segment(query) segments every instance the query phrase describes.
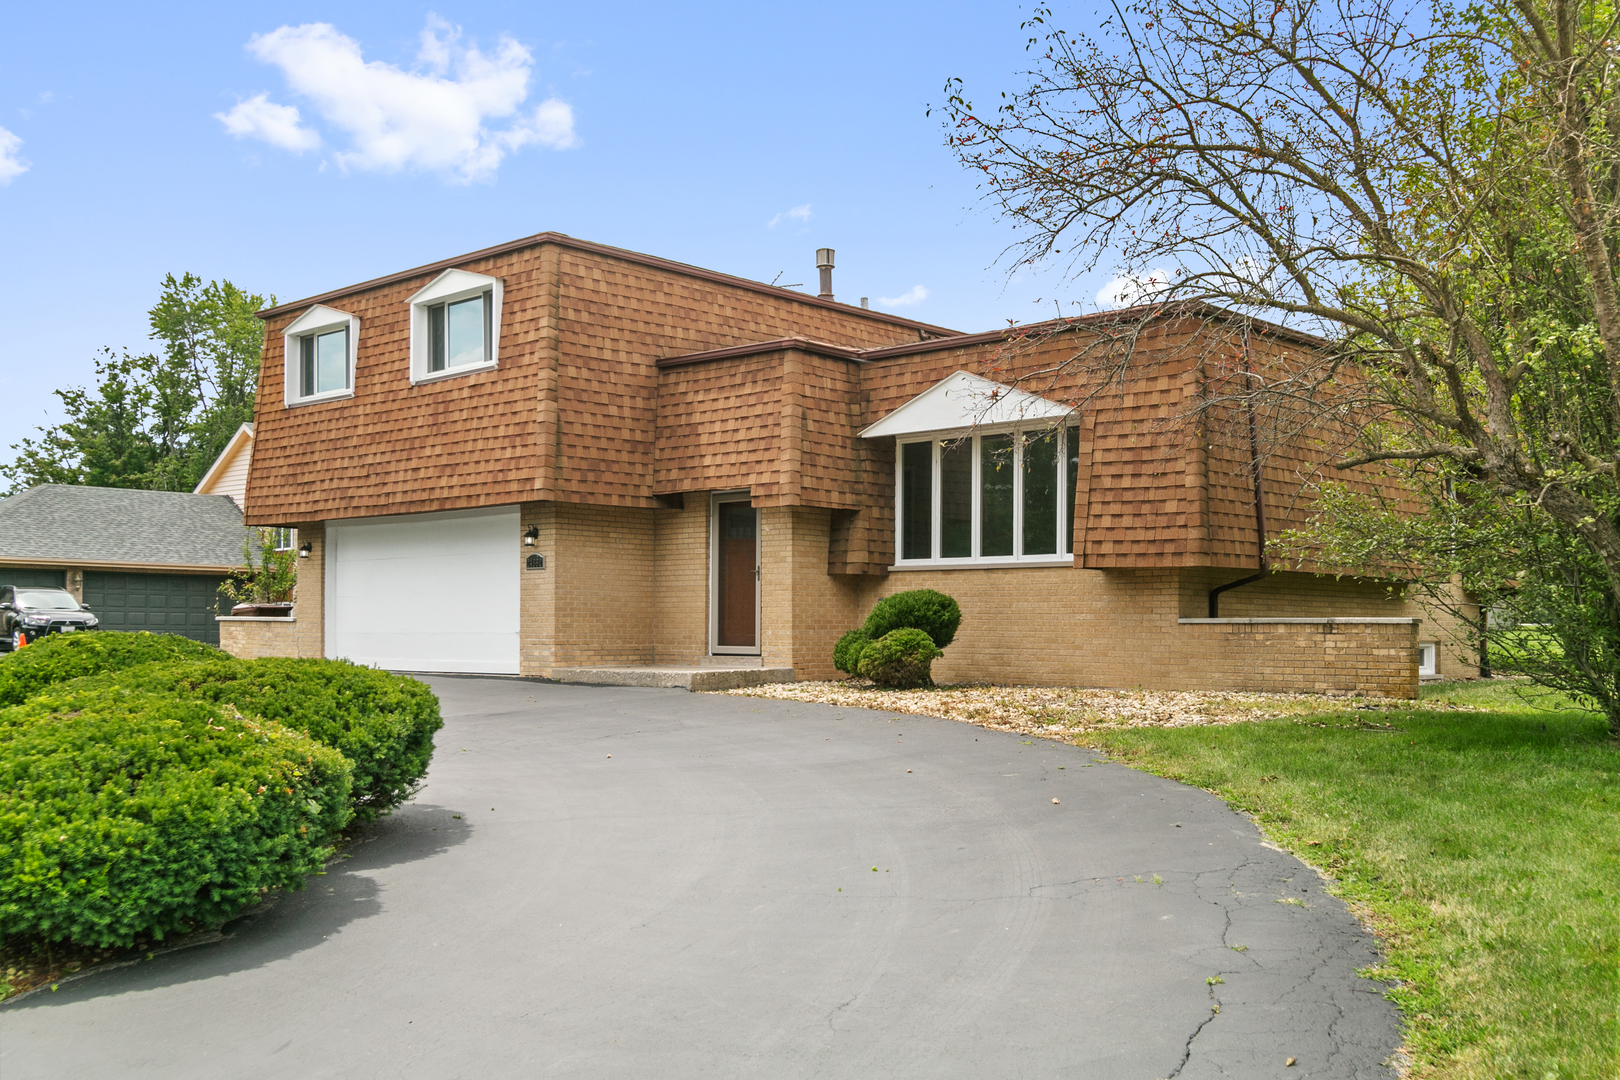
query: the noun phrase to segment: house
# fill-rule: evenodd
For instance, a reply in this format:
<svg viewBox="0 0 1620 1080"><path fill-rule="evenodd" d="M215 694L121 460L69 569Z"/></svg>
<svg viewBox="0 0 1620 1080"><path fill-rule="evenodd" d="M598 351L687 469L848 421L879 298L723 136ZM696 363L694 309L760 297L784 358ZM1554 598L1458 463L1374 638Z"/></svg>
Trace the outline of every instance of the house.
<svg viewBox="0 0 1620 1080"><path fill-rule="evenodd" d="M1435 642L1419 611L1372 584L1300 572L1255 577L1263 525L1270 535L1305 520L1298 475L1304 448L1269 458L1253 484L1248 449L1172 419L1199 390L1203 362L1231 338L1212 331L1224 312L1177 312L1145 323L1131 345L1144 360L1122 385L1074 410L1087 388L1061 360L1107 327L1085 319L1014 349L1006 332L965 333L835 301L828 250L817 297L549 232L264 310L265 343L245 507L248 524L299 530L301 583L293 621L227 624L226 646L243 654L336 655L397 670L507 674L593 681L658 681L721 668L751 679L832 677L832 644L885 594L923 586L951 593L965 610L960 635L935 668L937 679L1085 685L1416 693L1419 647ZM1255 323L1253 363L1283 363L1314 340ZM1006 384L1048 370L1045 383Z"/></svg>
<svg viewBox="0 0 1620 1080"><path fill-rule="evenodd" d="M0 585L63 587L97 614L102 629L166 631L218 645L219 586L241 564L245 531L239 505L222 495L42 484L0 501Z"/></svg>

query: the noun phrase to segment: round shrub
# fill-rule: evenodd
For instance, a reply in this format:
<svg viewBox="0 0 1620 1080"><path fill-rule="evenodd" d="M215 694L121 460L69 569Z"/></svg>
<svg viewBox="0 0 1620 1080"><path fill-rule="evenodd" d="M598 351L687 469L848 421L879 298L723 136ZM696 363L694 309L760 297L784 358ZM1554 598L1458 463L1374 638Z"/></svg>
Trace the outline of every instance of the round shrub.
<svg viewBox="0 0 1620 1080"><path fill-rule="evenodd" d="M369 821L409 798L426 772L434 749L433 736L442 726L437 698L425 684L410 678L335 660L269 658L247 661L226 657L205 662L154 664L106 676L93 682L200 699L232 707L251 717L278 722L341 752L353 765L353 807L356 820Z"/></svg>
<svg viewBox="0 0 1620 1080"><path fill-rule="evenodd" d="M243 718L228 706L123 688L78 684L38 694L26 704L0 709L0 936L23 935L100 947L129 947L139 935L156 937L222 922L257 901L271 888L297 888L328 858L332 841L349 818L350 766L338 752L277 724Z"/></svg>
<svg viewBox="0 0 1620 1080"><path fill-rule="evenodd" d="M75 678L124 669L157 661L222 659L229 657L222 650L178 635L144 632L87 631L47 636L33 644L0 657L0 706L19 704L46 687Z"/></svg>
<svg viewBox="0 0 1620 1080"><path fill-rule="evenodd" d="M836 643L833 655L834 669L853 675L858 673L858 666L862 652L872 639L863 629L855 629L845 633Z"/></svg>
<svg viewBox="0 0 1620 1080"><path fill-rule="evenodd" d="M865 648L860 657L859 673L881 687L895 689L906 689L932 686L931 662L942 654L928 634L918 628L903 627L891 631Z"/></svg>
<svg viewBox="0 0 1620 1080"><path fill-rule="evenodd" d="M948 647L954 638L962 618L960 607L951 596L930 589L919 589L895 593L879 601L868 616L862 628L874 642L899 628L913 628L925 632L939 650Z"/></svg>

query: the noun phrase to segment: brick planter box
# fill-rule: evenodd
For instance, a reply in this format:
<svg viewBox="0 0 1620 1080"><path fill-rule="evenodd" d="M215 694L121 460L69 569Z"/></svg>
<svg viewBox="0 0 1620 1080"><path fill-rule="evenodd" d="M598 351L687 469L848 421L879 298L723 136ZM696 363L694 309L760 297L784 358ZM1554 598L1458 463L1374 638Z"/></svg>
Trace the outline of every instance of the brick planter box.
<svg viewBox="0 0 1620 1080"><path fill-rule="evenodd" d="M301 656L298 620L290 616L218 616L220 647L233 656L243 659L253 659L265 657L297 657Z"/></svg>

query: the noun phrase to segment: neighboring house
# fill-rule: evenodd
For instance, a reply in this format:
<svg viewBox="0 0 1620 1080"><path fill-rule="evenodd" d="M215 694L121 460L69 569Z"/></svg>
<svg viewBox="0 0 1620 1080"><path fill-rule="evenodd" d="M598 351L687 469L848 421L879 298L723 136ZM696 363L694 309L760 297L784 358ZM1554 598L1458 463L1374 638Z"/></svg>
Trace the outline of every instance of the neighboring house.
<svg viewBox="0 0 1620 1080"><path fill-rule="evenodd" d="M222 495L231 499L239 508L244 505L248 474L253 450L253 423L243 423L232 437L193 491L199 494ZM273 529L273 547L279 551L291 551L296 545L296 530L284 529Z"/></svg>
<svg viewBox="0 0 1620 1080"><path fill-rule="evenodd" d="M816 297L548 232L264 311L266 337L245 506L248 524L299 529L301 582L295 622L254 629L281 639L238 639L239 651L338 656L399 670L495 673L615 681L648 667L757 666L779 677L830 677L832 644L886 593L936 587L962 602L963 629L935 669L938 679L1094 685L1416 692L1420 614L1372 584L1283 572L1225 593L1219 621L1206 619L1211 590L1253 574L1260 549L1249 449L1167 421L1201 388L1203 358L1231 341L1209 330L1225 313L1167 316L1134 337L1139 373L1081 410L1073 371L1044 381L1039 396L992 383L1053 368L1120 316L1081 321L1032 350L1006 352L1006 333L967 334L834 301L828 275ZM1267 536L1305 521L1298 473L1309 454L1296 448L1266 462L1263 501ZM1315 340L1257 323L1253 362L1280 363Z"/></svg>
<svg viewBox="0 0 1620 1080"><path fill-rule="evenodd" d="M245 531L239 506L228 497L190 493L42 484L0 501L0 585L47 585L65 588L98 615L103 630L145 630L174 633L217 645L219 637L216 615L230 606L219 594L220 583L241 563Z"/></svg>

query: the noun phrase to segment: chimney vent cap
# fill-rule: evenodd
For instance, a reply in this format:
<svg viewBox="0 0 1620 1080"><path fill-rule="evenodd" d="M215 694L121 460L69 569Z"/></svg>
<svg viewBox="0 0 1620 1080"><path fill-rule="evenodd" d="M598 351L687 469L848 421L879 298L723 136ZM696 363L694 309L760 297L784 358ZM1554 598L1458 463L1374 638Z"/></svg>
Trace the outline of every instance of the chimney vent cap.
<svg viewBox="0 0 1620 1080"><path fill-rule="evenodd" d="M834 259L835 251L831 248L821 248L816 250L816 264L818 268L830 268L834 266Z"/></svg>

